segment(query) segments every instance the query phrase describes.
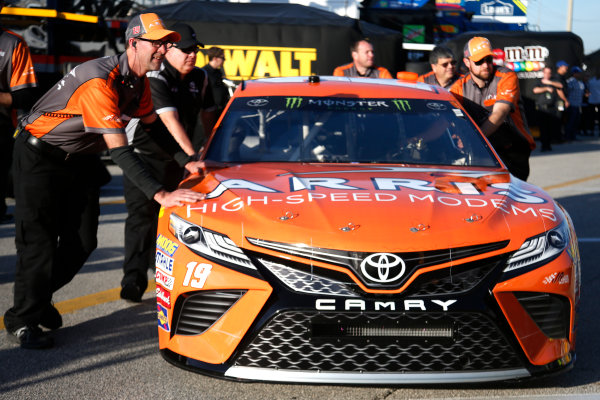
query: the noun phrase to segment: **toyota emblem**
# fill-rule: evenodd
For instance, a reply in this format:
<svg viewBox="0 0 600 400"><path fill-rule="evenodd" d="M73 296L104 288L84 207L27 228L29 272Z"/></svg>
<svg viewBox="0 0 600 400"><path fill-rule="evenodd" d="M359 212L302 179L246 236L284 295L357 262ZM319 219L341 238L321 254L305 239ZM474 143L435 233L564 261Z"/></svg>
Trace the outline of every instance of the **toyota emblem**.
<svg viewBox="0 0 600 400"><path fill-rule="evenodd" d="M426 104L427 107L433 110L440 111L446 110L447 108L445 104L441 103L435 103L431 102Z"/></svg>
<svg viewBox="0 0 600 400"><path fill-rule="evenodd" d="M364 276L370 280L380 283L388 283L393 282L402 277L405 271L405 263L399 256L389 253L374 253L363 259L360 265L361 270Z"/></svg>
<svg viewBox="0 0 600 400"><path fill-rule="evenodd" d="M262 107L268 104L270 102L266 99L253 99L251 100L250 100L246 103L248 106L257 107Z"/></svg>

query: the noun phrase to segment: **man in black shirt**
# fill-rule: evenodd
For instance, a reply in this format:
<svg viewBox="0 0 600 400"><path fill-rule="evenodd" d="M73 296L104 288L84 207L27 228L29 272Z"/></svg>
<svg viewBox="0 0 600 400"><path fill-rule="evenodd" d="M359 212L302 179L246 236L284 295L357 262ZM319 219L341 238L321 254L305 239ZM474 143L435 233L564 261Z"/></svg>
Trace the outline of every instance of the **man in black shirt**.
<svg viewBox="0 0 600 400"><path fill-rule="evenodd" d="M181 36L181 40L167 51L160 70L148 72L153 104L156 112L170 134L160 138L150 137L136 120L132 120L127 127L127 137L156 180L168 188L176 189L184 174L184 168L191 172L197 171L192 136L197 127L199 114L205 131L210 132L216 120L214 111L215 107L210 86L203 70L195 67L197 51L202 44L197 41L195 33L189 25L179 23L170 28ZM154 263L157 223L160 206L146 197L128 178L124 176L124 191L128 214L125 226L125 245L124 276L122 280L121 298L138 303L148 285L147 271ZM178 154L176 160L170 154Z"/></svg>
<svg viewBox="0 0 600 400"><path fill-rule="evenodd" d="M225 59L224 51L219 47L213 46L206 51L209 61L202 69L206 71L212 91L218 114L222 112L230 98L229 92L223 81L223 74L222 69Z"/></svg>
<svg viewBox="0 0 600 400"><path fill-rule="evenodd" d="M552 79L552 71L550 67L545 67L543 71L543 77L537 83L533 89L533 93L536 94L536 102L537 118L540 130L540 138L542 146L541 151L550 151L552 138L560 136L560 120L558 106L558 99L564 97L563 90L563 85L559 82Z"/></svg>

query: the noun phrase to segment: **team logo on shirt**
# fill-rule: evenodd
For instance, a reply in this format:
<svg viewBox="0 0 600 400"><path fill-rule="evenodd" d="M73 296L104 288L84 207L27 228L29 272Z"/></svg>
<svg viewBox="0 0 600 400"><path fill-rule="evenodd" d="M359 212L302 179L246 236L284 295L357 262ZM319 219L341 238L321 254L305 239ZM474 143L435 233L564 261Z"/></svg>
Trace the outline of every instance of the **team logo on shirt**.
<svg viewBox="0 0 600 400"><path fill-rule="evenodd" d="M115 115L116 114L109 114L111 115L104 116L103 119L105 121L111 121L118 122L122 122L121 118L120 117Z"/></svg>

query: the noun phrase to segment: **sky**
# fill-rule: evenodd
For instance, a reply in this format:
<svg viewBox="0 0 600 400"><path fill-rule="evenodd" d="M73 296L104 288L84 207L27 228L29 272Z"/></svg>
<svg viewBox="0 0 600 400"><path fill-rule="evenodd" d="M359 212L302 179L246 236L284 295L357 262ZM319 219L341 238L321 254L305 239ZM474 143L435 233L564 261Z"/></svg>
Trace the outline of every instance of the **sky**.
<svg viewBox="0 0 600 400"><path fill-rule="evenodd" d="M584 45L584 54L589 54L600 49L600 0L573 0L573 9L572 32L576 34L582 38ZM569 0L529 0L528 3L527 13L528 23L531 30L537 30L538 25L540 31L567 31L567 12Z"/></svg>

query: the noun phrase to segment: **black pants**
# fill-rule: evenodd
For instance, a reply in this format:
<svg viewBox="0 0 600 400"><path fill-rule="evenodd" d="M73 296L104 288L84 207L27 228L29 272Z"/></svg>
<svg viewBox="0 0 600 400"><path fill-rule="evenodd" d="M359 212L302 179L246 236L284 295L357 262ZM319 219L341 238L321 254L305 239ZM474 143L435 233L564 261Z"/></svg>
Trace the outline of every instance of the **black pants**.
<svg viewBox="0 0 600 400"><path fill-rule="evenodd" d="M12 194L12 188L8 186L11 185L10 172L14 140L12 136L14 129L12 126L0 124L0 217L6 214L7 208L5 199L10 194Z"/></svg>
<svg viewBox="0 0 600 400"><path fill-rule="evenodd" d="M154 266L155 261L157 226L160 205L152 199L148 199L144 193L124 175L123 179L124 193L128 214L125 224L125 255L123 267L124 274L121 283L122 287L129 283L135 283L143 290L147 289L148 280L147 275L148 269ZM167 161L140 154L140 159L145 163L147 168L158 181L163 184L166 190L171 191L177 187L183 175L183 171L175 162Z"/></svg>
<svg viewBox="0 0 600 400"><path fill-rule="evenodd" d="M537 117L538 123L540 130L540 139L542 147L542 150L546 150L550 149L553 138L561 136L560 135L561 124L557 108L544 106L538 106Z"/></svg>
<svg viewBox="0 0 600 400"><path fill-rule="evenodd" d="M5 314L5 326L12 330L25 325L37 326L44 311L51 301L53 293L73 279L97 245L97 234L99 210L99 186L96 174L100 160L96 155L70 157L66 160L61 160L26 142L27 133L21 133L15 142L13 167L15 186L15 212L17 260L14 290L14 305Z"/></svg>

